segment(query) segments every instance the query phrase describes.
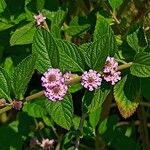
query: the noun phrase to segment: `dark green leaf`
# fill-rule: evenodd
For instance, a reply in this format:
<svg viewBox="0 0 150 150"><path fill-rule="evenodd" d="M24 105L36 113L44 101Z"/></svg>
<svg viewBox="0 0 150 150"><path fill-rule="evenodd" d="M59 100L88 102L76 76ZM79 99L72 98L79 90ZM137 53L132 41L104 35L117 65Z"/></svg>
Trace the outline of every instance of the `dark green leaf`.
<svg viewBox="0 0 150 150"><path fill-rule="evenodd" d="M48 112L51 116L54 121L60 126L64 128L69 130L72 125L73 113L73 105L71 96L66 96L62 101L58 101L54 102L49 100L49 102L47 99L46 106Z"/></svg>
<svg viewBox="0 0 150 150"><path fill-rule="evenodd" d="M147 47L147 42L146 38L142 29L137 29L137 30L127 36L127 41L130 46L137 52L141 52L145 50L144 49ZM141 41L143 42L140 42Z"/></svg>
<svg viewBox="0 0 150 150"><path fill-rule="evenodd" d="M114 56L114 55L117 50L116 41L114 35L114 33L107 20L103 17L99 15L97 15L97 20L94 33L94 41L99 41L100 39L101 44L99 49L101 48L104 50L101 50L103 54L105 51L109 51L109 53L108 54L112 56ZM103 46L104 44L104 48Z"/></svg>
<svg viewBox="0 0 150 150"><path fill-rule="evenodd" d="M16 45L21 45L28 44L32 43L33 39L33 35L34 35L36 29L33 23L31 23L33 22L29 23L16 30L11 37L10 42L11 46Z"/></svg>
<svg viewBox="0 0 150 150"><path fill-rule="evenodd" d="M150 89L149 91L150 87L150 78L142 78L141 81L141 86L142 94L144 97L145 98L148 100L150 100Z"/></svg>
<svg viewBox="0 0 150 150"><path fill-rule="evenodd" d="M126 118L130 117L136 110L139 104L141 88L140 85L140 80L138 78L131 75L126 75L123 79L118 82L114 87L114 94L115 100L119 109L120 112L123 117Z"/></svg>
<svg viewBox="0 0 150 150"><path fill-rule="evenodd" d="M59 49L60 57L60 67L66 70L75 71L82 71L83 73L85 65L83 55L79 48L74 44L67 42L68 41L57 40L57 45Z"/></svg>
<svg viewBox="0 0 150 150"><path fill-rule="evenodd" d="M28 84L31 78L35 68L36 58L36 57L37 56L31 55L26 58L20 63L18 65L15 69L13 79L14 93L15 91L16 98L21 99L23 96L26 90Z"/></svg>
<svg viewBox="0 0 150 150"><path fill-rule="evenodd" d="M142 53L138 53L135 57L134 62L133 60L133 64L130 69L131 70L131 74L135 75L133 76L144 77L150 77L150 54L145 52L140 52Z"/></svg>
<svg viewBox="0 0 150 150"><path fill-rule="evenodd" d="M57 46L55 41L50 33L43 29L38 29L35 34L33 41L33 46L32 48L33 54L37 54L38 56L37 63L36 61L36 66L37 70L41 72L41 73L45 72L48 68L52 67L56 67L57 68L59 64L59 54Z"/></svg>

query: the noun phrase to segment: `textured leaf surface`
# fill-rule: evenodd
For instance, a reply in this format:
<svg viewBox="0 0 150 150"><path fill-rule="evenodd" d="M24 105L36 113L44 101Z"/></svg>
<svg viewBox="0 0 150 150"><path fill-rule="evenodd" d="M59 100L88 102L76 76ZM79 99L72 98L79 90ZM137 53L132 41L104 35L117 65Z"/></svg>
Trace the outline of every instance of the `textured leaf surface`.
<svg viewBox="0 0 150 150"><path fill-rule="evenodd" d="M3 68L0 68L0 98L4 98L8 100L12 99L10 97L10 90L11 86L10 79L8 75Z"/></svg>
<svg viewBox="0 0 150 150"><path fill-rule="evenodd" d="M38 56L37 63L36 61L36 66L37 70L41 72L41 73L45 72L48 68L53 67L58 67L59 63L59 54L57 46L54 39L53 38L50 33L43 29L38 29L35 34L33 41L33 46L32 48L33 54L37 54Z"/></svg>
<svg viewBox="0 0 150 150"><path fill-rule="evenodd" d="M36 29L34 24L33 23L29 23L20 28L15 31L11 37L10 42L10 43L12 46L15 45L21 45L28 44L32 43L33 39L33 35L34 35Z"/></svg>
<svg viewBox="0 0 150 150"><path fill-rule="evenodd" d="M103 43L105 47L105 50L104 48L103 52L108 51L109 51L109 55L113 56L115 53L117 49L116 45L115 36L114 38L114 33L107 20L103 17L99 15L97 15L97 20L94 33L94 41L96 41L100 39L103 41L100 43Z"/></svg>
<svg viewBox="0 0 150 150"><path fill-rule="evenodd" d="M54 121L60 126L64 128L69 130L72 125L73 113L73 105L72 101L71 96L67 96L61 101L53 102L49 100L47 100L46 105L47 110L48 112L51 116Z"/></svg>
<svg viewBox="0 0 150 150"><path fill-rule="evenodd" d="M96 42L92 43L91 44L88 48L86 56L86 59L85 59L89 67L95 70L100 71L103 67L105 63L106 59L109 54L109 49L107 43L108 45L107 40L109 39L105 36L102 38L97 40Z"/></svg>
<svg viewBox="0 0 150 150"><path fill-rule="evenodd" d="M137 29L137 30L127 36L127 41L130 46L137 52L141 52L144 51L144 50L147 46L147 41L144 33L142 29Z"/></svg>
<svg viewBox="0 0 150 150"><path fill-rule="evenodd" d="M61 68L72 71L84 71L85 64L83 55L80 49L74 44L67 42L68 41L57 40L57 45L59 49L60 57L60 64Z"/></svg>
<svg viewBox="0 0 150 150"><path fill-rule="evenodd" d="M53 27L55 25L59 26L60 28L62 24L66 15L67 11L66 11L59 9L58 11L54 12L49 11L45 9L45 10L42 11L45 16L49 19L50 19L52 23L51 26Z"/></svg>
<svg viewBox="0 0 150 150"><path fill-rule="evenodd" d="M25 112L30 116L38 118L44 118L42 117L46 116L47 112L45 107L45 103L46 99L41 97L42 98L39 98L32 102L26 103L23 108L24 113Z"/></svg>
<svg viewBox="0 0 150 150"><path fill-rule="evenodd" d="M21 99L24 94L26 90L28 84L31 78L35 68L36 58L36 56L31 55L26 58L20 63L18 65L15 69L13 79L14 93L15 91L16 98Z"/></svg>
<svg viewBox="0 0 150 150"><path fill-rule="evenodd" d="M150 54L145 52L140 52L142 53L138 53L135 57L135 58L133 62L133 64L130 69L131 70L131 74L132 74L139 77L150 77Z"/></svg>
<svg viewBox="0 0 150 150"><path fill-rule="evenodd" d="M140 83L139 79L131 75L126 75L123 79L118 82L114 87L114 94L115 100L119 109L120 112L123 117L126 118L130 117L136 110L139 104L140 90Z"/></svg>

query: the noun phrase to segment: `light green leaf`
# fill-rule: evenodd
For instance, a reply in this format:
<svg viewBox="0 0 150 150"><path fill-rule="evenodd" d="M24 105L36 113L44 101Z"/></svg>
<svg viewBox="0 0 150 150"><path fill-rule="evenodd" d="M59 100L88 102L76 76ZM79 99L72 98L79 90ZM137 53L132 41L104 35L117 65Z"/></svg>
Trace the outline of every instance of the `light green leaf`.
<svg viewBox="0 0 150 150"><path fill-rule="evenodd" d="M140 80L138 78L131 75L126 75L123 79L118 82L114 87L114 94L115 100L119 109L120 112L123 117L126 118L130 117L136 110L139 104L141 89L140 84Z"/></svg>
<svg viewBox="0 0 150 150"><path fill-rule="evenodd" d="M46 116L47 112L45 106L45 101L46 101L48 100L44 97L42 97L35 100L35 101L24 104L23 111L25 112L30 116L37 118L44 118L42 117Z"/></svg>
<svg viewBox="0 0 150 150"><path fill-rule="evenodd" d="M105 51L109 51L109 55L114 56L114 55L117 50L116 42L115 38L114 33L107 20L102 16L98 14L97 13L97 18L94 34L94 38L93 36L94 41L97 41L98 39L98 42L100 38L102 42L103 41L106 43L103 43L105 47L105 50L104 48L103 52Z"/></svg>
<svg viewBox="0 0 150 150"><path fill-rule="evenodd" d="M41 73L45 72L48 68L52 67L56 67L56 69L59 65L59 53L58 48L55 41L50 33L43 29L38 29L35 34L34 36L32 50L33 54L39 55L38 56L38 60L37 58L36 66L37 70L41 72Z"/></svg>
<svg viewBox="0 0 150 150"><path fill-rule="evenodd" d="M13 25L13 24L6 22L0 22L0 31L3 31L12 27Z"/></svg>
<svg viewBox="0 0 150 150"><path fill-rule="evenodd" d="M123 0L108 0L108 1L111 6L114 12L115 9L119 8L119 7L123 2Z"/></svg>
<svg viewBox="0 0 150 150"><path fill-rule="evenodd" d="M59 49L60 57L60 67L66 70L75 71L82 71L83 73L85 66L85 64L83 55L79 48L74 44L67 42L68 41L57 40L56 43L57 41L57 45Z"/></svg>
<svg viewBox="0 0 150 150"><path fill-rule="evenodd" d="M99 121L101 112L101 108L98 108L97 110L90 112L89 117L89 121L91 126L95 129L95 128L97 125Z"/></svg>
<svg viewBox="0 0 150 150"><path fill-rule="evenodd" d="M2 68L0 68L0 98L3 98L7 100L11 101L10 95L11 83L10 79L7 73L8 72L4 72L6 71Z"/></svg>
<svg viewBox="0 0 150 150"><path fill-rule="evenodd" d="M69 130L72 125L73 113L73 105L71 96L69 95L70 96L65 96L63 100L61 101L57 101L55 102L48 100L47 99L46 106L48 112L51 116L54 121L60 126L64 128Z"/></svg>
<svg viewBox="0 0 150 150"><path fill-rule="evenodd" d="M140 77L150 77L150 54L145 52L140 52L142 53L138 53L135 57L134 62L133 60L133 64L130 69L132 75Z"/></svg>
<svg viewBox="0 0 150 150"><path fill-rule="evenodd" d="M25 25L20 28L19 28L15 31L11 37L10 42L11 46L16 45L21 45L28 44L32 43L33 39L33 35L34 35L36 29L33 23L32 22Z"/></svg>
<svg viewBox="0 0 150 150"><path fill-rule="evenodd" d="M24 97L23 96L26 90L28 84L31 78L35 68L36 58L36 56L32 55L31 55L26 58L20 63L19 63L15 69L14 73L13 80L14 91L16 98L20 99Z"/></svg>
<svg viewBox="0 0 150 150"><path fill-rule="evenodd" d="M6 0L1 0L0 3L0 13L4 12L4 11L7 6L6 2L4 1Z"/></svg>

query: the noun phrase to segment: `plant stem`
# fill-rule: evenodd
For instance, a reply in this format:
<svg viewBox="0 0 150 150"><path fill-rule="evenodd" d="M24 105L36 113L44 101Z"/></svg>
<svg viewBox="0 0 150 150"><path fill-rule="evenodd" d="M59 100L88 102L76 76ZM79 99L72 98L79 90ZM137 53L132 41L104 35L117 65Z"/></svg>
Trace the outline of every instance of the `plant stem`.
<svg viewBox="0 0 150 150"><path fill-rule="evenodd" d="M133 63L131 62L124 64L118 66L118 70L123 70L131 67Z"/></svg>
<svg viewBox="0 0 150 150"><path fill-rule="evenodd" d="M28 102L39 97L43 96L44 95L44 91L39 91L41 92L36 93L25 98L24 101ZM80 82L81 78L81 76L77 76L79 77L74 78L66 83L68 85L70 85ZM131 67L132 63L133 62L128 62L130 63L123 64L119 66L118 65L118 70L121 70ZM12 108L12 105L8 106L8 103L5 108L4 106L4 108L0 109L0 114L9 110Z"/></svg>
<svg viewBox="0 0 150 150"><path fill-rule="evenodd" d="M36 93L25 98L25 102L26 100L27 102L39 97L40 97L44 95L44 91L39 91L41 92Z"/></svg>
<svg viewBox="0 0 150 150"><path fill-rule="evenodd" d="M83 114L80 121L79 128L78 129L81 134L83 133L83 127L85 119L87 115L88 114L84 113ZM80 140L80 135L77 135L75 145L75 150L79 150Z"/></svg>
<svg viewBox="0 0 150 150"><path fill-rule="evenodd" d="M0 110L0 114L1 114L11 109L12 108L11 104L10 106L7 106L1 109Z"/></svg>

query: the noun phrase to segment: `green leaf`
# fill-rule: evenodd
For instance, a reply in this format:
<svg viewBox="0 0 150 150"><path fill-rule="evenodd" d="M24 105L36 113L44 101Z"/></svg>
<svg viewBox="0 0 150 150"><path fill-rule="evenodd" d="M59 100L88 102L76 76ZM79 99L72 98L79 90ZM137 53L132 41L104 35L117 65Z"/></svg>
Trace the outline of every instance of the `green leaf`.
<svg viewBox="0 0 150 150"><path fill-rule="evenodd" d="M133 64L130 69L132 75L140 77L150 77L150 54L145 52L140 52L142 53L138 53L135 57L134 62L133 60Z"/></svg>
<svg viewBox="0 0 150 150"><path fill-rule="evenodd" d="M10 101L11 100L10 95L11 84L10 79L7 73L8 72L4 72L6 71L2 68L0 68L0 98L4 98Z"/></svg>
<svg viewBox="0 0 150 150"><path fill-rule="evenodd" d="M49 102L47 99L46 106L48 112L51 116L54 121L60 126L64 128L69 130L72 125L73 113L73 105L71 96L69 95L70 96L65 96L63 100L62 101L58 101L54 102L49 100Z"/></svg>
<svg viewBox="0 0 150 150"><path fill-rule="evenodd" d="M20 63L19 63L15 69L13 79L14 92L16 96L16 98L21 99L23 96L26 90L28 84L31 78L35 68L36 58L36 56L32 55L31 55L26 58Z"/></svg>
<svg viewBox="0 0 150 150"><path fill-rule="evenodd" d="M0 22L0 31L3 31L12 27L13 25L13 24L6 22Z"/></svg>
<svg viewBox="0 0 150 150"><path fill-rule="evenodd" d="M33 39L33 35L34 35L36 29L33 23L32 22L25 25L20 28L19 28L15 31L11 37L10 42L11 46L16 45L21 45L28 44L32 43Z"/></svg>
<svg viewBox="0 0 150 150"><path fill-rule="evenodd" d="M137 52L140 52L144 51L144 50L147 46L147 41L145 35L143 31L143 29L139 28L141 29L138 29L135 31L131 33L127 36L127 41L130 46Z"/></svg>
<svg viewBox="0 0 150 150"><path fill-rule="evenodd" d="M123 117L126 118L130 117L136 110L139 104L141 88L140 85L140 80L138 78L131 75L126 75L123 79L118 82L114 87L114 94L115 100L119 109L120 112Z"/></svg>
<svg viewBox="0 0 150 150"><path fill-rule="evenodd" d="M56 67L56 69L59 65L59 53L58 48L55 41L50 33L43 29L38 29L35 34L34 36L32 49L33 53L33 54L37 54L38 56L37 63L36 61L36 66L37 70L41 72L41 73L45 72L48 68L52 67Z"/></svg>
<svg viewBox="0 0 150 150"><path fill-rule="evenodd" d="M71 36L75 36L79 34L80 34L88 29L89 29L90 25L88 24L84 24L86 25L78 26L80 25L76 26L70 26L64 30L67 34Z"/></svg>
<svg viewBox="0 0 150 150"><path fill-rule="evenodd" d="M101 112L101 108L99 108L94 111L90 112L89 117L89 121L91 126L95 129L95 128L97 125L99 121Z"/></svg>
<svg viewBox="0 0 150 150"><path fill-rule="evenodd" d="M119 7L123 2L123 0L108 0L109 3L113 10L113 11L117 9L118 7L119 9Z"/></svg>
<svg viewBox="0 0 150 150"><path fill-rule="evenodd" d="M80 34L89 29L90 25L91 24L88 24L85 17L77 17L77 16L73 18L70 23L69 26L65 27L64 25L64 30L68 35L73 36Z"/></svg>
<svg viewBox="0 0 150 150"><path fill-rule="evenodd" d="M11 57L7 57L5 60L4 65L4 69L8 74L10 78L12 78L14 73L14 65Z"/></svg>
<svg viewBox="0 0 150 150"><path fill-rule="evenodd" d="M42 117L46 116L47 112L45 106L45 101L46 101L48 100L44 97L43 99L42 97L35 100L35 101L24 104L23 111L25 112L30 116L37 118L44 118Z"/></svg>
<svg viewBox="0 0 150 150"><path fill-rule="evenodd" d="M110 88L107 86L106 85L102 85L99 89L95 91L94 96L92 100L90 105L89 106L89 110L90 112L95 111L98 109L101 109L101 107L106 98L110 91Z"/></svg>
<svg viewBox="0 0 150 150"><path fill-rule="evenodd" d="M56 26L61 27L63 22L64 22L65 16L66 18L67 11L66 11L59 9L58 11L54 12L49 11L45 9L41 12L50 20L51 20L51 25L53 28L54 25L58 25Z"/></svg>
<svg viewBox="0 0 150 150"><path fill-rule="evenodd" d="M73 72L78 71L82 71L83 73L85 66L85 64L83 55L79 48L74 44L70 43L66 41L60 40L55 41L57 42L58 50L59 48L60 58L60 67L66 70L75 71Z"/></svg>
<svg viewBox="0 0 150 150"><path fill-rule="evenodd" d="M110 91L109 87L105 86L107 85L103 85L98 89L94 91L96 92L90 92L86 91L84 96L83 97L83 101L82 99L83 105L83 111L86 112L92 113L93 112L97 110L97 109L101 109L101 107L103 103Z"/></svg>
<svg viewBox="0 0 150 150"><path fill-rule="evenodd" d="M100 71L103 67L105 63L106 59L109 54L108 41L108 39L105 35L104 38L98 39L96 42L92 43L91 44L88 48L86 56L86 59L85 59L89 67L95 70Z"/></svg>
<svg viewBox="0 0 150 150"><path fill-rule="evenodd" d="M1 0L0 3L0 13L4 12L4 11L7 6L6 2L4 1L6 0Z"/></svg>
<svg viewBox="0 0 150 150"><path fill-rule="evenodd" d="M116 42L115 38L114 33L107 20L102 16L98 14L97 17L97 19L95 29L93 38L95 42L96 41L98 40L98 42L100 38L101 39L100 42L101 40L101 45L100 45L101 47L99 49L104 45L104 49L103 52L108 51L109 51L109 55L114 56L115 53L117 49Z"/></svg>

